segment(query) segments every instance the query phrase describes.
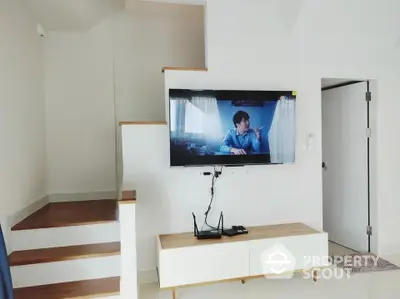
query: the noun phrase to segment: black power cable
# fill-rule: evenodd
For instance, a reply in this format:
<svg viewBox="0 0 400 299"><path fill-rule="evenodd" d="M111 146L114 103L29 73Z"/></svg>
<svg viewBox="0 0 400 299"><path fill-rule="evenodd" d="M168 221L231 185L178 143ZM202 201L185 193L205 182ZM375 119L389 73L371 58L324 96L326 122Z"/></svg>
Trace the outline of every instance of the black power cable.
<svg viewBox="0 0 400 299"><path fill-rule="evenodd" d="M213 230L217 230L217 228L210 225L207 223L208 216L212 208L213 200L214 202L215 188L215 183L218 178L222 175L222 171L223 167L222 165L220 169L218 172L216 166L214 166L214 170L212 174L212 181L210 190L211 194L210 202L206 211L204 215L205 215L205 218L204 223L202 228L203 230L204 225L208 226L209 228ZM205 175L209 175L209 173L204 173Z"/></svg>

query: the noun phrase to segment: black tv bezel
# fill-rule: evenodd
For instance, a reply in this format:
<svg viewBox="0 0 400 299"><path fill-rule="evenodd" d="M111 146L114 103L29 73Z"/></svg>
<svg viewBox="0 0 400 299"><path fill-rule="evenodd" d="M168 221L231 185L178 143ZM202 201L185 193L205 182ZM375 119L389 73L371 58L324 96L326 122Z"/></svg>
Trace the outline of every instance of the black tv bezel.
<svg viewBox="0 0 400 299"><path fill-rule="evenodd" d="M267 93L274 94L274 100L276 100L276 95L293 97L297 100L296 92L292 90L242 90L206 89L191 89L169 88L168 91L168 115L169 145L169 163L170 167L200 167L215 166L234 167L272 165L279 165L283 163L271 163L269 154L257 155L238 155L204 156L199 155L197 156L191 156L193 159L187 159L180 163L171 164L173 160L171 148L171 111L170 107L171 97L171 90L182 94L187 93L192 94L197 92L200 94L216 92L224 92L230 99L230 100L239 94L242 94L241 99L244 94L263 94ZM208 160L199 164L199 160ZM234 163L229 163L229 160L235 160ZM186 162L190 160L194 161L192 163Z"/></svg>

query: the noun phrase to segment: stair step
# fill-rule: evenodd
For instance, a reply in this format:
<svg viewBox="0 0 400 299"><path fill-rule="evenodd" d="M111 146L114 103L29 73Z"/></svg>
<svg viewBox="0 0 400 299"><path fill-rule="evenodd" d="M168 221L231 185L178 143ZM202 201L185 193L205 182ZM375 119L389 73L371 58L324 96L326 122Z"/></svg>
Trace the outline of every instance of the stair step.
<svg viewBox="0 0 400 299"><path fill-rule="evenodd" d="M110 200L98 200L86 201L72 202L50 203L29 216L11 228L13 231L46 228L50 228L94 224L98 224L108 222L117 221L117 200Z"/></svg>
<svg viewBox="0 0 400 299"><path fill-rule="evenodd" d="M118 221L114 221L105 223L63 227L43 229L21 230L11 232L11 236L12 252L17 251L22 251L34 249L84 245L88 244L92 244L116 242L120 242L120 227Z"/></svg>
<svg viewBox="0 0 400 299"><path fill-rule="evenodd" d="M97 279L54 284L14 289L15 299L80 299L84 299L106 297L119 295L120 291L120 277L111 277L109 278Z"/></svg>
<svg viewBox="0 0 400 299"><path fill-rule="evenodd" d="M99 257L115 255L120 255L120 242L113 242L111 243L106 243L82 245L61 247L48 248L36 249L20 251L16 251L10 254L9 259L10 266L17 266L44 263L73 260L79 259Z"/></svg>

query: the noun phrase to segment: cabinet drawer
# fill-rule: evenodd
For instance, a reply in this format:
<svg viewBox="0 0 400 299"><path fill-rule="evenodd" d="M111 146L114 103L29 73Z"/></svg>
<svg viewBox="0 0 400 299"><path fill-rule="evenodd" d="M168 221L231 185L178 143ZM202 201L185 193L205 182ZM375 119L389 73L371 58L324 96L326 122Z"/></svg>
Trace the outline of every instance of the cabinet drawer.
<svg viewBox="0 0 400 299"><path fill-rule="evenodd" d="M164 288L201 283L218 281L227 279L245 277L249 275L249 242L234 242L228 243L187 247L172 249L163 249L159 251L159 275L160 287Z"/></svg>

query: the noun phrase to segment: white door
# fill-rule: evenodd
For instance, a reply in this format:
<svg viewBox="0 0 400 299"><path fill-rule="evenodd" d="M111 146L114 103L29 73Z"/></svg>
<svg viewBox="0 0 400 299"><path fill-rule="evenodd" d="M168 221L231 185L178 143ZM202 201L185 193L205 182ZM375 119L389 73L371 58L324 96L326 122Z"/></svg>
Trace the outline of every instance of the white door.
<svg viewBox="0 0 400 299"><path fill-rule="evenodd" d="M367 143L367 104L366 100L367 82L362 82L328 90L322 92L322 154L324 166L323 171L323 221L324 229L328 234L330 240L357 251L368 252L369 242L367 232L369 208L368 200L368 178Z"/></svg>

